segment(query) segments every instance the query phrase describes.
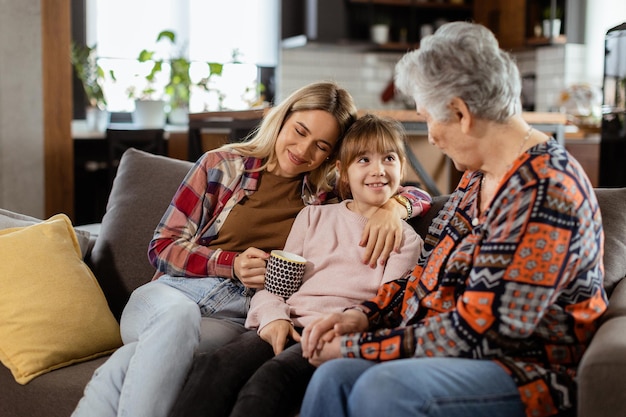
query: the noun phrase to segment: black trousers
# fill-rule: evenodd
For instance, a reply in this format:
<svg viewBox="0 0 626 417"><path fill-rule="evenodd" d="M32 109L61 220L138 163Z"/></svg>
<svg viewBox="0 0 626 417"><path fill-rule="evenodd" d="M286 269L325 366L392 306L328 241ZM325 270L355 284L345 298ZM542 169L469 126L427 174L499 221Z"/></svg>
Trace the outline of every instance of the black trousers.
<svg viewBox="0 0 626 417"><path fill-rule="evenodd" d="M169 417L229 416L254 417L266 417L292 416L298 413L308 383L315 369L303 356L300 344L293 343L275 357L271 345L260 338L255 331L248 331L212 354L197 356L184 386Z"/></svg>

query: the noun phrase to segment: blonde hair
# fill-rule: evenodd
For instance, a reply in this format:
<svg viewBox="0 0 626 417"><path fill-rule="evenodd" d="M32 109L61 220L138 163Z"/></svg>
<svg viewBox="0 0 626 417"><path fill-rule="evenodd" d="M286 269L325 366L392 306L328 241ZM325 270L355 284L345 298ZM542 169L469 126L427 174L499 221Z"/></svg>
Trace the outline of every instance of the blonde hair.
<svg viewBox="0 0 626 417"><path fill-rule="evenodd" d="M357 109L352 97L346 90L331 82L317 82L305 86L295 91L279 104L274 107L267 113L259 127L249 135L249 139L244 142L225 145L225 147L235 150L243 155L265 159L264 164L258 170L262 170L276 161L275 144L280 131L286 121L294 112L316 110L322 110L331 114L337 122L339 129L339 137L329 157L317 168L308 173L310 184L318 191L331 191L334 187L334 178L333 174L337 151L340 147L344 134L357 117Z"/></svg>
<svg viewBox="0 0 626 417"><path fill-rule="evenodd" d="M338 178L337 189L342 199L351 198L348 177L348 167L366 152L374 152L383 153L391 151L398 153L402 171L406 162L406 136L405 131L401 123L391 118L377 116L372 114L366 114L353 123L345 135L339 154L340 167L337 173Z"/></svg>

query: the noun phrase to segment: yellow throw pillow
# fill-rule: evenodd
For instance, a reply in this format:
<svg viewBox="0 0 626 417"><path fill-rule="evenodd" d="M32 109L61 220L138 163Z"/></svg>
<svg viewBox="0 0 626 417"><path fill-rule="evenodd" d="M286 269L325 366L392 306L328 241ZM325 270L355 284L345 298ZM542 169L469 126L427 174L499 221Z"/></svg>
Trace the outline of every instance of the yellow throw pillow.
<svg viewBox="0 0 626 417"><path fill-rule="evenodd" d="M70 220L67 216L61 214L52 217L48 220L31 226L0 230L0 361L9 368L18 383L23 384L44 373L75 363L87 360L110 353L122 344L118 324L108 307L106 299L94 275L82 260L80 248Z"/></svg>

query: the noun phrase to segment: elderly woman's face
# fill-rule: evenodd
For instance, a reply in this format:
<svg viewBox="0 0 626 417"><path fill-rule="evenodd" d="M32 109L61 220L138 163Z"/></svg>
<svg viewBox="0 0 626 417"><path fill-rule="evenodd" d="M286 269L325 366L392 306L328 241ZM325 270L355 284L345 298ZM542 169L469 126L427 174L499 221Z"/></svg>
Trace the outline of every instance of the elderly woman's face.
<svg viewBox="0 0 626 417"><path fill-rule="evenodd" d="M453 120L444 122L434 120L431 116L428 111L423 108L417 108L418 114L422 115L426 121L428 129L428 139L429 143L437 147L447 156L451 159L457 169L462 171L468 168L468 161L473 153L474 147L470 147L466 136L461 131L460 122L453 118Z"/></svg>

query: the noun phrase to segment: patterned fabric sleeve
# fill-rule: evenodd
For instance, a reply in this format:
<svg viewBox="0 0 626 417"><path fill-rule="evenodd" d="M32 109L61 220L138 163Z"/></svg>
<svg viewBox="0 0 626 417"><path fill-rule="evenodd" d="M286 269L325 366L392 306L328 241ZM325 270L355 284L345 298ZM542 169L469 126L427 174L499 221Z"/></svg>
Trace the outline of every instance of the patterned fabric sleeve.
<svg viewBox="0 0 626 417"><path fill-rule="evenodd" d="M406 186L400 188L400 194L408 199L412 206L412 213L411 217L421 216L427 212L431 208L432 198L426 191L414 186Z"/></svg>
<svg viewBox="0 0 626 417"><path fill-rule="evenodd" d="M402 302L407 281L406 277L398 280L391 281L381 285L375 297L356 306L349 308L361 310L368 318L370 329L385 328L392 328L400 325Z"/></svg>

